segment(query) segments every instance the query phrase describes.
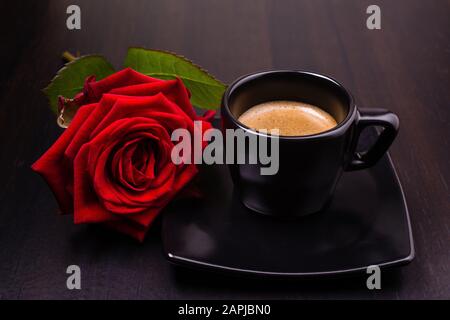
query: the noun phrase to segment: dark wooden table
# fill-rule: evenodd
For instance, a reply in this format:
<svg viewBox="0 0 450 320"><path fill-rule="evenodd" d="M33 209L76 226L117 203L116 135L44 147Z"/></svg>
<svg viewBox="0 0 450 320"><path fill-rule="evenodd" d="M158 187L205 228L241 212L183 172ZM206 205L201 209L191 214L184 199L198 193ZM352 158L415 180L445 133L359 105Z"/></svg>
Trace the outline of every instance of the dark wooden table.
<svg viewBox="0 0 450 320"><path fill-rule="evenodd" d="M71 299L114 298L156 299L163 298L381 298L394 299L425 298L450 298L450 254L449 245L450 205L450 129L450 2L443 0L376 1L382 12L382 30L366 29L366 7L375 1L339 1L293 0L286 1L242 0L211 1L201 0L55 1L2 1L0 63L0 298L67 298ZM416 259L408 266L382 275L382 291L368 291L363 278L311 281L279 281L247 280L176 270L165 261L161 252L159 220L142 244L93 226L74 226L70 216L58 216L54 197L42 179L30 170L31 163L52 144L61 132L41 90L61 66L61 54L64 50L103 54L119 69L129 45L170 50L186 56L207 69L223 81L228 82L243 74L265 69L290 68L316 71L336 77L353 92L359 106L386 107L396 112L401 117L401 131L391 150L409 205L416 248ZM80 5L82 13L82 30L68 31L65 24L67 6L74 3ZM66 267L71 264L80 265L82 272L82 290L66 290Z"/></svg>

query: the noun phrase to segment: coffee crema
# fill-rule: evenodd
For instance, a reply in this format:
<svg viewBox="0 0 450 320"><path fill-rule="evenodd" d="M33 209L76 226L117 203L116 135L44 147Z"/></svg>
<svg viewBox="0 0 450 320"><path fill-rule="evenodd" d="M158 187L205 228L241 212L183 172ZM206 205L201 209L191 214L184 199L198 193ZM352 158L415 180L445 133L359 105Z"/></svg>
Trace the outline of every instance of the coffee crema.
<svg viewBox="0 0 450 320"><path fill-rule="evenodd" d="M281 136L299 136L315 134L329 130L337 125L336 120L328 113L319 107L309 104L297 101L278 100L276 101L270 101L255 105L242 114L238 119L243 124L257 131L278 129Z"/></svg>

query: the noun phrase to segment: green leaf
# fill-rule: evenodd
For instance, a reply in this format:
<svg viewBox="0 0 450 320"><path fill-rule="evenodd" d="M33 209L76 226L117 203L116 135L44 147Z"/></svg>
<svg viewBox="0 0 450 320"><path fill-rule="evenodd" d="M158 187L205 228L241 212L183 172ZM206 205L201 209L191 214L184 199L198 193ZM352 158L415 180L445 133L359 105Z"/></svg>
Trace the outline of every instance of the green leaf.
<svg viewBox="0 0 450 320"><path fill-rule="evenodd" d="M86 78L92 75L96 75L96 80L99 80L115 72L112 66L104 57L96 55L87 55L79 58L66 64L63 68L61 68L48 86L43 90L49 100L51 108L56 114L58 111L57 103L59 94L60 95L66 98L72 98L83 89L83 86Z"/></svg>
<svg viewBox="0 0 450 320"><path fill-rule="evenodd" d="M179 77L191 93L191 101L194 106L205 109L215 109L219 108L221 99L226 87L223 83L216 79L200 67L183 57L169 52L139 48L129 48L125 62L125 66L152 77L163 79L172 79Z"/></svg>

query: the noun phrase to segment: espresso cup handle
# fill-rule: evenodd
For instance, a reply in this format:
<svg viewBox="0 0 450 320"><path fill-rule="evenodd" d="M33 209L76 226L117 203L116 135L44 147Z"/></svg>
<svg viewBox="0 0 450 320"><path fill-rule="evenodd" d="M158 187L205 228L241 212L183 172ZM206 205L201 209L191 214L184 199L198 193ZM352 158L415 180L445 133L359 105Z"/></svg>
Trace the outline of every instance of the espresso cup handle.
<svg viewBox="0 0 450 320"><path fill-rule="evenodd" d="M353 158L346 170L350 171L355 170L364 169L373 166L384 154L388 149L394 140L399 130L399 119L397 115L385 109L359 109L359 113L356 128L356 132L354 142L352 147L353 149ZM356 152L355 150L357 146L360 135L365 128L370 126L378 126L384 128L371 148L362 152Z"/></svg>

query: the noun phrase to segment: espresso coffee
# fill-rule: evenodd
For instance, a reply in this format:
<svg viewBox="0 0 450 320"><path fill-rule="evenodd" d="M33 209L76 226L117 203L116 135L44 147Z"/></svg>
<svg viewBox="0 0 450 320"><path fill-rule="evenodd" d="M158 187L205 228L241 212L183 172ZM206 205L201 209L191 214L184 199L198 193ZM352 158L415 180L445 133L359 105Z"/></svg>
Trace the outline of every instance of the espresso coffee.
<svg viewBox="0 0 450 320"><path fill-rule="evenodd" d="M328 113L319 107L309 104L297 101L278 100L280 101L271 101L255 105L242 114L238 119L243 124L257 131L265 130L269 131L273 129L278 129L281 136L299 136L316 134L331 129L337 125L336 120Z"/></svg>

